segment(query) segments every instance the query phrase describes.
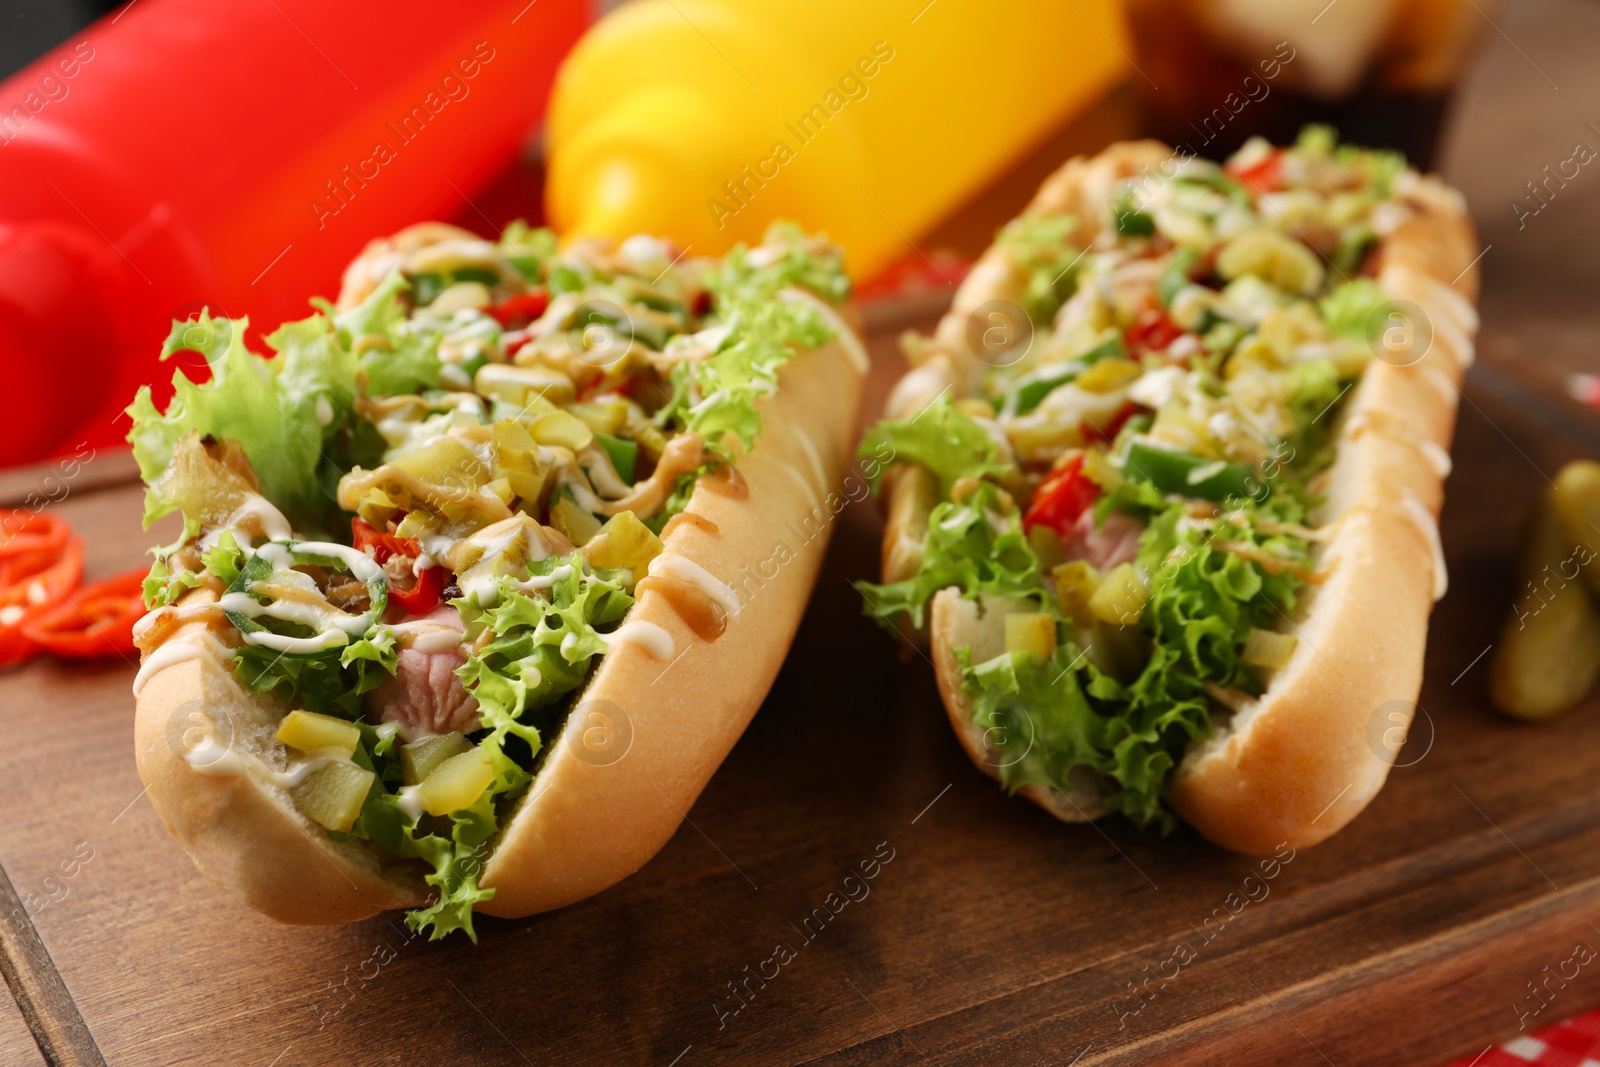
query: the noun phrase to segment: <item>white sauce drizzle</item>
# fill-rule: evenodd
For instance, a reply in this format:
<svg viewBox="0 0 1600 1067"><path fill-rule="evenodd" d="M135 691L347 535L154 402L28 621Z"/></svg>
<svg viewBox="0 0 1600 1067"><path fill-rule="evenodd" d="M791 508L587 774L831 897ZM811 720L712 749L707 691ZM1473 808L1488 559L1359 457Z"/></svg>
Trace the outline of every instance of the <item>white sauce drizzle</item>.
<svg viewBox="0 0 1600 1067"><path fill-rule="evenodd" d="M831 488L830 483L826 470L814 441L806 430L797 424L793 428L796 441L806 455L816 480L819 492L826 492Z"/></svg>
<svg viewBox="0 0 1600 1067"><path fill-rule="evenodd" d="M198 772L213 776L236 777L254 776L281 788L292 788L300 784L314 771L333 762L344 762L342 757L323 755L292 764L287 771L278 771L254 755L221 745L208 734L204 742L185 752L184 759Z"/></svg>
<svg viewBox="0 0 1600 1067"><path fill-rule="evenodd" d="M1432 555L1433 598L1435 602L1443 598L1448 589L1448 575L1437 523L1432 515L1414 495L1408 492L1400 505L1401 512L1412 522L1428 541Z"/></svg>
<svg viewBox="0 0 1600 1067"><path fill-rule="evenodd" d="M145 656L132 683L132 694L137 698L151 677L164 668L185 661L212 656L222 659L232 658L232 650L223 645L211 633L203 632L186 634L167 642Z"/></svg>
<svg viewBox="0 0 1600 1067"><path fill-rule="evenodd" d="M671 636L665 629L654 623L644 620L634 620L625 623L612 633L599 635L611 651L621 644L631 644L639 647L656 660L663 661L671 658L676 648Z"/></svg>
<svg viewBox="0 0 1600 1067"><path fill-rule="evenodd" d="M696 563L671 551L658 554L648 565L648 574L663 577L671 577L698 587L720 605L728 615L736 614L743 605L732 589Z"/></svg>
<svg viewBox="0 0 1600 1067"><path fill-rule="evenodd" d="M396 807L409 819L414 821L420 818L424 811L424 803L420 791L421 785L402 786L396 796Z"/></svg>

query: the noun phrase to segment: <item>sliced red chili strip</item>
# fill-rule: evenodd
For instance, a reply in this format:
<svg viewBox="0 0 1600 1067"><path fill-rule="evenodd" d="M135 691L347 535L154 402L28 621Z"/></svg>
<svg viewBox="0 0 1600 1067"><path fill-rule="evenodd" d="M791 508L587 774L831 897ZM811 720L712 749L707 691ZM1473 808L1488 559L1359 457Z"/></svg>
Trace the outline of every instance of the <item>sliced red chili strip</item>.
<svg viewBox="0 0 1600 1067"><path fill-rule="evenodd" d="M391 584L389 596L391 602L397 604L410 615L417 616L426 615L439 606L445 583L445 567L434 565L419 572L414 586L408 590L401 590Z"/></svg>
<svg viewBox="0 0 1600 1067"><path fill-rule="evenodd" d="M420 542L415 539L398 537L392 534L379 532L358 516L352 519L353 546L358 550L365 552L371 550L374 560L381 565L387 562L394 554L415 558L421 554Z"/></svg>
<svg viewBox="0 0 1600 1067"><path fill-rule="evenodd" d="M550 300L548 293L541 289L512 297L501 303L488 308L488 313L498 321L505 329L521 329L542 316L549 306Z"/></svg>
<svg viewBox="0 0 1600 1067"><path fill-rule="evenodd" d="M85 586L60 601L28 612L18 627L22 641L61 658L88 658L110 654L125 654L134 651L133 626L147 611L140 591L148 570L136 570Z"/></svg>

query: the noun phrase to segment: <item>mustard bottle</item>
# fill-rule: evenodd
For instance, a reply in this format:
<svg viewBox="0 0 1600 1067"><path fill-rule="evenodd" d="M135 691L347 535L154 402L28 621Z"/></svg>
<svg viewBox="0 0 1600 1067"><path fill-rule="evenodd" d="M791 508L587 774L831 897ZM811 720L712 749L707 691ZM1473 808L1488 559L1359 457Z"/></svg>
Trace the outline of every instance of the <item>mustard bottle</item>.
<svg viewBox="0 0 1600 1067"><path fill-rule="evenodd" d="M783 217L828 234L848 251L851 272L862 279L914 249L916 239L1064 120L1094 103L1125 71L1127 46L1118 0L806 0L635 0L595 24L559 71L548 119L547 217L564 234L622 237L645 232L671 238L698 256L720 253L739 241L757 242L771 221Z"/></svg>

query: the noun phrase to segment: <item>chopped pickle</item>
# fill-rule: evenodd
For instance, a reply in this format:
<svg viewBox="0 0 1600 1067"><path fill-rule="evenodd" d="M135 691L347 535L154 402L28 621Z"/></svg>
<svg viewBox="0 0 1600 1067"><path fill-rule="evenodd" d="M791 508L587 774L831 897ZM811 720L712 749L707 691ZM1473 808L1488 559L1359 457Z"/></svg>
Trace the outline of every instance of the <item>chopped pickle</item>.
<svg viewBox="0 0 1600 1067"><path fill-rule="evenodd" d="M289 746L304 752L320 751L335 752L347 759L353 754L360 741L360 729L354 723L331 716L302 710L293 710L284 717L275 735L278 740Z"/></svg>
<svg viewBox="0 0 1600 1067"><path fill-rule="evenodd" d="M530 428L530 432L534 440L543 445L565 448L576 453L586 447L594 440L594 433L583 421L564 411L554 411L541 416L534 420Z"/></svg>
<svg viewBox="0 0 1600 1067"><path fill-rule="evenodd" d="M1216 267L1218 275L1230 281L1245 275L1256 276L1282 291L1310 294L1317 292L1323 278L1323 268L1320 260L1312 250L1300 242L1271 230L1255 229L1246 231L1231 239L1218 253Z"/></svg>
<svg viewBox="0 0 1600 1067"><path fill-rule="evenodd" d="M1100 583L1100 575L1093 565L1083 560L1075 560L1056 567L1051 572L1055 582L1058 601L1062 612L1076 627L1084 628L1094 625L1097 615L1091 610L1090 603Z"/></svg>
<svg viewBox="0 0 1600 1067"><path fill-rule="evenodd" d="M1123 563L1109 571L1100 582L1089 602L1089 609L1101 622L1127 626L1138 622L1149 596L1149 590L1131 563Z"/></svg>
<svg viewBox="0 0 1600 1067"><path fill-rule="evenodd" d="M553 466L522 422L515 419L503 419L494 423L491 429L494 471L497 481L503 479L519 499L537 504L543 494Z"/></svg>
<svg viewBox="0 0 1600 1067"><path fill-rule="evenodd" d="M478 394L499 399L511 405L524 406L536 398L559 404L573 400L577 394L571 379L555 369L538 366L517 366L491 363L479 368L474 379L474 389Z"/></svg>
<svg viewBox="0 0 1600 1067"><path fill-rule="evenodd" d="M563 534L575 546L583 546L601 530L601 523L597 518L579 505L569 497L562 497L553 504L550 510L551 525Z"/></svg>
<svg viewBox="0 0 1600 1067"><path fill-rule="evenodd" d="M1240 654L1241 660L1246 663L1270 669L1280 669L1290 661L1298 643L1294 636L1254 627L1249 633Z"/></svg>
<svg viewBox="0 0 1600 1067"><path fill-rule="evenodd" d="M375 779L374 773L347 761L340 760L327 763L310 772L303 781L291 788L291 794L298 809L309 818L331 831L348 832L358 816Z"/></svg>
<svg viewBox="0 0 1600 1067"><path fill-rule="evenodd" d="M1054 652L1056 645L1055 619L1050 615L1045 613L1013 613L1005 616L1005 647L1007 652L1020 651L1027 652L1041 659L1048 659Z"/></svg>
<svg viewBox="0 0 1600 1067"><path fill-rule="evenodd" d="M422 737L401 746L401 759L404 782L408 785L416 785L423 781L441 764L446 760L471 750L472 746L460 732Z"/></svg>
<svg viewBox="0 0 1600 1067"><path fill-rule="evenodd" d="M616 398L603 398L598 400L573 403L567 409L571 414L585 422L596 434L615 435L627 424L629 413L626 401Z"/></svg>
<svg viewBox="0 0 1600 1067"><path fill-rule="evenodd" d="M1079 375L1076 380L1078 387L1088 392L1100 394L1112 392L1124 388L1140 377L1143 371L1140 365L1124 358L1112 358L1100 359Z"/></svg>
<svg viewBox="0 0 1600 1067"><path fill-rule="evenodd" d="M475 488L486 481L484 466L468 444L456 437L441 436L427 443L395 455L387 465L412 476L422 483L455 488Z"/></svg>
<svg viewBox="0 0 1600 1067"><path fill-rule="evenodd" d="M623 511L607 521L592 538L583 545L583 555L595 568L624 568L633 570L636 582L644 577L648 564L664 549L661 540L639 520L632 511Z"/></svg>
<svg viewBox="0 0 1600 1067"><path fill-rule="evenodd" d="M420 785L418 795L425 810L432 815L443 815L468 807L478 798L494 779L494 772L489 752L475 747L440 762Z"/></svg>
<svg viewBox="0 0 1600 1067"><path fill-rule="evenodd" d="M1041 568L1052 568L1064 561L1065 557L1060 536L1055 530L1040 522L1027 531L1028 542L1040 561Z"/></svg>

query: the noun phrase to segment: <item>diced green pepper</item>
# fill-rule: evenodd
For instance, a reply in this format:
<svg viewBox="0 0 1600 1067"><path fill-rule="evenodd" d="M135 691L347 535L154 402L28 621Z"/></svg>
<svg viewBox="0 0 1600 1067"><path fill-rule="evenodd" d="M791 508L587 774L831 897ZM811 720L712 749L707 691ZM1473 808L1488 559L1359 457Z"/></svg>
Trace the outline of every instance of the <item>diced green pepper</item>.
<svg viewBox="0 0 1600 1067"><path fill-rule="evenodd" d="M619 476L624 482L632 484L635 478L638 446L635 441L597 432L596 438L609 457Z"/></svg>
<svg viewBox="0 0 1600 1067"><path fill-rule="evenodd" d="M1234 496L1244 497L1259 489L1260 480L1254 467L1244 464L1208 459L1162 447L1140 439L1129 441L1125 455L1124 473L1132 480L1148 482L1164 493L1220 502Z"/></svg>

